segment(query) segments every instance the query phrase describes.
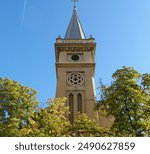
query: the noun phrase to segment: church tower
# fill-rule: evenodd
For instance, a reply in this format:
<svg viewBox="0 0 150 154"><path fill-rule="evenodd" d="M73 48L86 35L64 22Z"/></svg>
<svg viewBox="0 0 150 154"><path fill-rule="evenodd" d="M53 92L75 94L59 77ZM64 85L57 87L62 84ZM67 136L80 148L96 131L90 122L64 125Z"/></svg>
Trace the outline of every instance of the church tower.
<svg viewBox="0 0 150 154"><path fill-rule="evenodd" d="M78 16L76 6L74 6L73 13L72 17L67 30L66 34L64 38L62 38L59 36L56 40L55 46L56 64L57 85L56 90L56 97L67 97L68 101L67 106L69 106L70 114L68 118L72 122L78 113L78 112L82 113L86 113L90 118L94 118L95 93L94 79L95 65L95 56L96 44L94 39L91 35L91 37L87 39Z"/></svg>

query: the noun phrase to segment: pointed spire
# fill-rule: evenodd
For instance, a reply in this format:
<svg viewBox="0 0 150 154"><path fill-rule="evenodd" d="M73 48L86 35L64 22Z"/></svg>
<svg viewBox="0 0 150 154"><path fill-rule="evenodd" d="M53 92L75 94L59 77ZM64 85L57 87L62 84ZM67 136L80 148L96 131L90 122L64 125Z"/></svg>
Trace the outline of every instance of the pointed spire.
<svg viewBox="0 0 150 154"><path fill-rule="evenodd" d="M67 30L65 37L65 39L86 39L86 37L80 22L80 20L77 14L76 5L74 5L74 8L72 17Z"/></svg>

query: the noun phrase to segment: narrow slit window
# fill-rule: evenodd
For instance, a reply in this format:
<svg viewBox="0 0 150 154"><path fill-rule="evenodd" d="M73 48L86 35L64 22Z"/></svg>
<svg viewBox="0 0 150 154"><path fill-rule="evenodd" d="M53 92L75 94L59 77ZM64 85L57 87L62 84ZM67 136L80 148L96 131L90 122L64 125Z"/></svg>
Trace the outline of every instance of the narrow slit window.
<svg viewBox="0 0 150 154"><path fill-rule="evenodd" d="M69 117L69 121L72 123L74 119L74 98L73 94L70 94L69 97L69 110L70 112Z"/></svg>
<svg viewBox="0 0 150 154"><path fill-rule="evenodd" d="M82 109L83 111L82 106L82 94L79 93L77 97L77 99L78 103L77 101L78 108L78 112L82 113Z"/></svg>

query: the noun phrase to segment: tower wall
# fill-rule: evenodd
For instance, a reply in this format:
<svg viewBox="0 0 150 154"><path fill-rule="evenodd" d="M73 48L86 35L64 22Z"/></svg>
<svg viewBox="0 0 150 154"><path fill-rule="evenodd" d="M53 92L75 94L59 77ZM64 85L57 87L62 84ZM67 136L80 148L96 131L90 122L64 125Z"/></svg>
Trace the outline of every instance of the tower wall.
<svg viewBox="0 0 150 154"><path fill-rule="evenodd" d="M71 43L75 41L60 40L59 38L59 42L58 40L55 45L56 57L56 68L57 80L56 97L64 97L64 96L68 98L68 101L67 106L69 106L69 101L70 99L69 97L70 93L72 98L73 96L73 106L72 104L73 112L73 118L76 118L75 117L79 111L83 113L86 113L89 117L93 119L94 117L95 92L94 80L95 66L95 51L96 45L93 40L80 40L76 41L77 43L76 43ZM82 42L81 44L77 42Z"/></svg>

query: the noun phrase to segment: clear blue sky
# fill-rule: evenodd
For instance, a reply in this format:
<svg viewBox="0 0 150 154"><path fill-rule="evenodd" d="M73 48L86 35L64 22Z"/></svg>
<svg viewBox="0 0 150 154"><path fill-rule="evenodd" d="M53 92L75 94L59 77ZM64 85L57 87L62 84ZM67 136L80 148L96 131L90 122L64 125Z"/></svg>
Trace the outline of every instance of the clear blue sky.
<svg viewBox="0 0 150 154"><path fill-rule="evenodd" d="M55 66L54 43L56 38L59 34L64 37L67 28L72 14L73 4L68 0L0 0L0 76L4 78L7 77L17 81L22 84L33 88L38 91L38 100L42 102L46 101L49 98L55 97L55 89L56 83ZM88 38L91 33L97 42L97 46L96 63L97 61L95 79L96 85L100 78L106 83L110 84L112 73L123 66L130 66L135 68L141 73L150 73L150 0L80 0L77 7L79 16L86 35Z"/></svg>

